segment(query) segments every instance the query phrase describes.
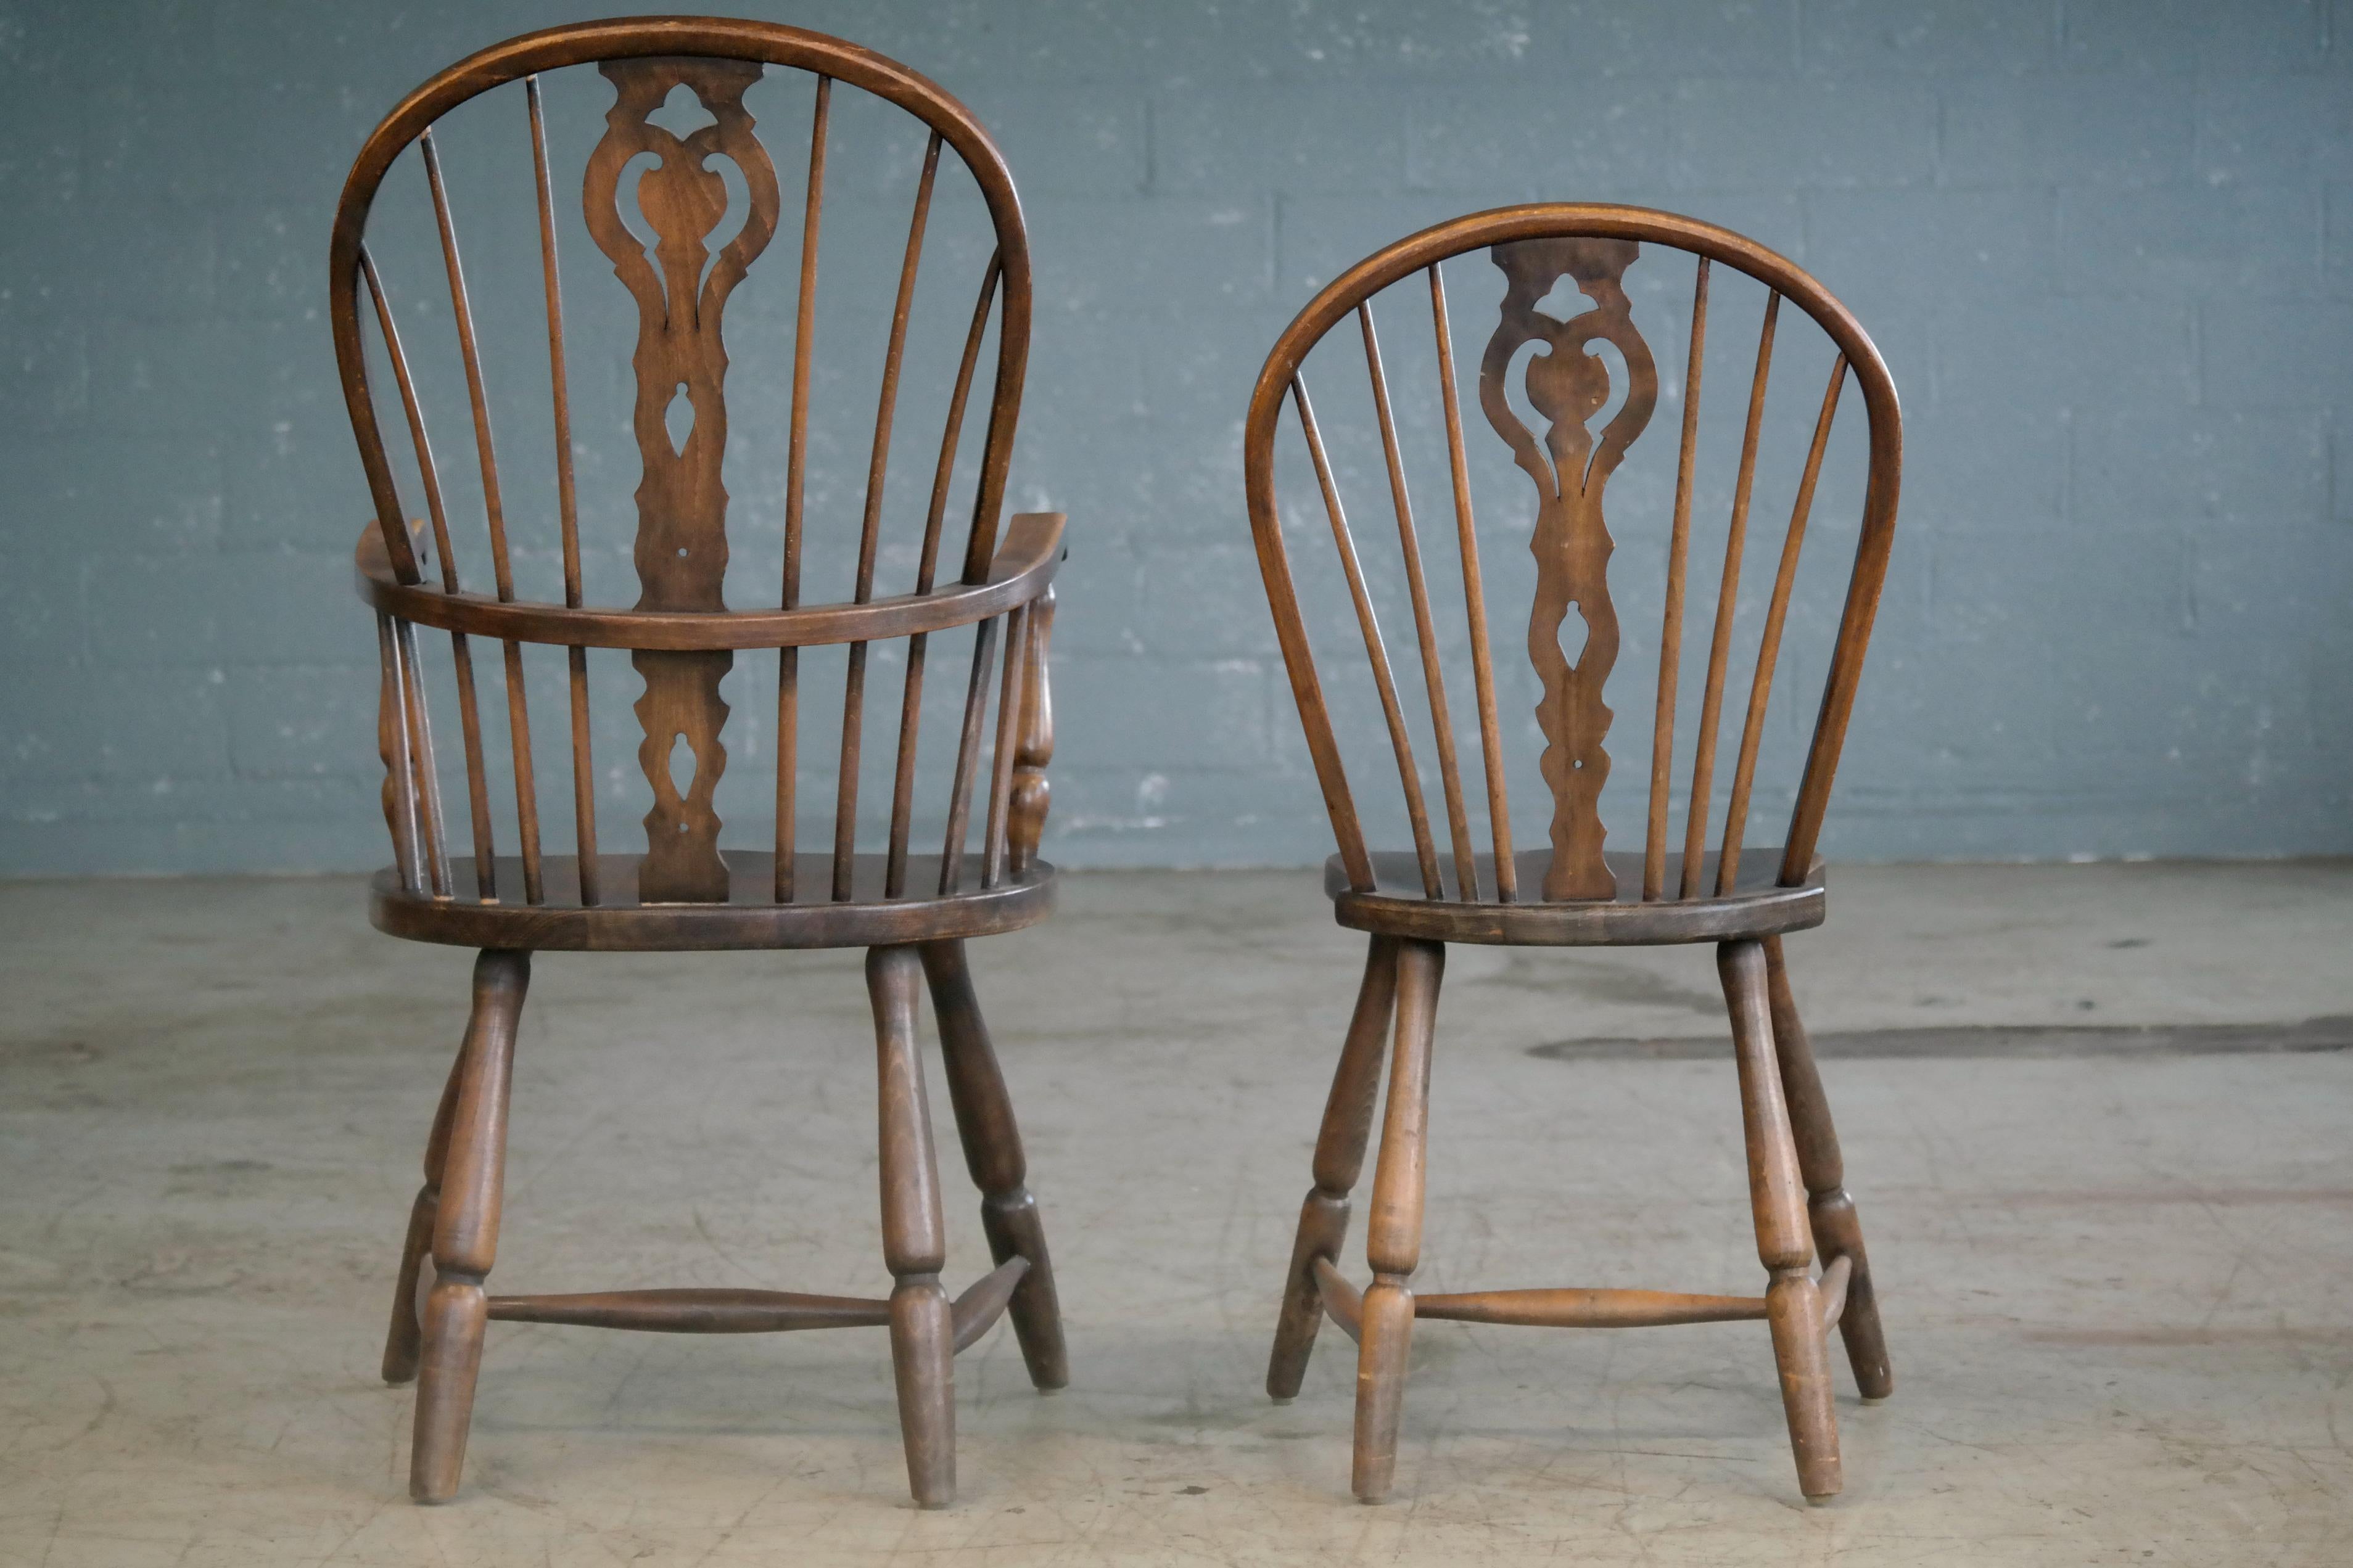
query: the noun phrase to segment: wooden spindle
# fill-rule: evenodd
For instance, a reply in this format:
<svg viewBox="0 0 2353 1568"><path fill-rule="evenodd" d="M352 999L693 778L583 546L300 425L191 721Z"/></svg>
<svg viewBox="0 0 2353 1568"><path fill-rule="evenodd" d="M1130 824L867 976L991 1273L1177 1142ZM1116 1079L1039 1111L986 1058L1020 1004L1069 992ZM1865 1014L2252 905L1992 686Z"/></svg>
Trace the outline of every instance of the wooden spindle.
<svg viewBox="0 0 2353 1568"><path fill-rule="evenodd" d="M1475 902L1479 886L1452 728L1421 554L1413 518L1375 324L1368 300L1359 302L1357 311L1398 530L1448 815L1458 898Z"/></svg>
<svg viewBox="0 0 2353 1568"><path fill-rule="evenodd" d="M890 444L908 321L942 142L936 130L929 139L907 239L890 331L871 455L852 602L865 604L871 596ZM851 897L868 643L860 640L849 646L838 791L831 896L839 902Z"/></svg>
<svg viewBox="0 0 2353 1568"><path fill-rule="evenodd" d="M445 592L459 592L460 584L437 468L396 321L370 251L363 245L358 252L361 275L386 348L419 468Z"/></svg>
<svg viewBox="0 0 2353 1568"><path fill-rule="evenodd" d="M423 484L445 591L455 594L460 587L442 494L421 408L396 323L372 257L364 245L359 253L361 269L382 331L402 402ZM495 851L481 745L478 700L468 640L463 633L452 632L451 640L465 755L479 897L487 901L496 901Z"/></svg>
<svg viewBox="0 0 2353 1568"><path fill-rule="evenodd" d="M1656 900L1663 896L1674 722L1676 710L1691 508L1697 440L1697 417L1702 386L1710 262L1704 255L1697 259L1676 486L1671 530L1653 735L1652 763L1642 890L1644 900Z"/></svg>
<svg viewBox="0 0 2353 1568"><path fill-rule="evenodd" d="M1500 725L1494 687L1479 550L1475 532L1444 288L1440 265L1434 262L1428 269L1467 612L1499 901L1516 901L1516 880Z"/></svg>
<svg viewBox="0 0 2353 1568"><path fill-rule="evenodd" d="M525 79L538 202L544 294L546 303L565 595L566 607L582 607L583 586L561 290L552 183L539 84L535 75ZM592 906L600 902L595 808L595 784L585 647L572 646L566 648L571 702L571 732L577 868L581 902Z"/></svg>
<svg viewBox="0 0 2353 1568"><path fill-rule="evenodd" d="M396 658L400 666L405 722L411 767L410 784L418 815L429 889L437 899L452 896L438 768L422 679L422 668L412 624L396 620L394 626Z"/></svg>
<svg viewBox="0 0 2353 1568"><path fill-rule="evenodd" d="M1834 362L1794 504L1758 650L1719 859L1717 895L1729 895L1736 885L1746 822L1773 678L1799 558L1823 458L1848 366L1842 354Z"/></svg>
<svg viewBox="0 0 2353 1568"><path fill-rule="evenodd" d="M1025 378L1031 302L1026 253L1006 260L1000 247L999 259L1007 270L998 323L999 352L982 451L982 458L966 538L962 581L973 586L985 583L996 554L1000 514Z"/></svg>
<svg viewBox="0 0 2353 1568"><path fill-rule="evenodd" d="M1294 372L1291 386L1373 671L1398 766L1426 896L1434 900L1443 898L1442 883L1420 783L1392 672L1358 558L1331 471L1303 377Z"/></svg>
<svg viewBox="0 0 2353 1568"><path fill-rule="evenodd" d="M789 610L799 604L801 548L806 482L807 419L818 257L829 113L831 78L817 76L797 298L789 432L781 605ZM786 904L793 900L797 802L798 648L779 649L776 806L774 899Z"/></svg>
<svg viewBox="0 0 2353 1568"><path fill-rule="evenodd" d="M984 889L996 887L1002 878L1007 857L1013 771L1018 747L1024 691L1022 679L1029 649L1029 606L1024 605L1007 614L996 739L991 757L991 785L985 826L981 885Z"/></svg>
<svg viewBox="0 0 2353 1568"><path fill-rule="evenodd" d="M418 139L437 219L469 395L483 488L486 521L491 551L496 595L501 603L514 598L510 552L479 347L452 216L434 138L429 127ZM527 702L519 643L508 638L501 643L526 902L543 903L540 837Z"/></svg>
<svg viewBox="0 0 2353 1568"><path fill-rule="evenodd" d="M1001 269L1001 255L993 254L985 274L951 395L928 509L914 593L929 594L934 584L953 468L970 389ZM885 898L896 898L903 894L912 818L916 751L928 634L919 633L910 637L894 780L892 820L885 873Z"/></svg>
<svg viewBox="0 0 2353 1568"><path fill-rule="evenodd" d="M1797 887L1809 878L1841 751L1859 689L1863 658L1888 569L1900 485L1902 431L1894 392L1883 365L1857 364L1856 374L1871 410L1869 467L1862 508L1862 529L1835 643L1836 650L1814 724L1799 789L1792 811L1778 882Z"/></svg>
<svg viewBox="0 0 2353 1568"><path fill-rule="evenodd" d="M1691 899L1699 893L1718 727L1740 577L1741 562L1780 295L1778 290L1769 293L1763 319L1726 545L1697 741L1679 896Z"/></svg>
<svg viewBox="0 0 2353 1568"><path fill-rule="evenodd" d="M405 678L390 616L381 613L376 616L380 655L379 751L385 773L382 792L383 807L394 842L396 869L403 890L416 894L424 889L415 787L415 773L409 750Z"/></svg>
<svg viewBox="0 0 2353 1568"><path fill-rule="evenodd" d="M938 890L944 896L958 891L967 836L971 794L976 770L982 724L987 706L987 678L993 659L999 616L981 623L976 634L951 795Z"/></svg>

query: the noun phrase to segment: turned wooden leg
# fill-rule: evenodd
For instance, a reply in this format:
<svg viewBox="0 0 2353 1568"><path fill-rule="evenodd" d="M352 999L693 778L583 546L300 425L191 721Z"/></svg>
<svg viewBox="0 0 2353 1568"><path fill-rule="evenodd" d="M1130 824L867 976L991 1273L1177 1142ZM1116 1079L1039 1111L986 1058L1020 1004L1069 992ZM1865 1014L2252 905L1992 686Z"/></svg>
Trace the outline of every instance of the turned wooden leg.
<svg viewBox="0 0 2353 1568"><path fill-rule="evenodd" d="M972 1179L983 1193L982 1219L995 1263L1002 1265L1018 1254L1029 1263L1007 1308L1034 1385L1042 1392L1063 1388L1070 1377L1053 1274L1036 1201L1026 1186L1026 1159L1010 1101L972 984L962 940L924 943L920 950L940 1030L952 1107Z"/></svg>
<svg viewBox="0 0 2353 1568"><path fill-rule="evenodd" d="M1810 1271L1815 1250L1795 1139L1776 1057L1764 947L1754 940L1725 942L1718 949L1718 965L1731 1021L1738 1068L1754 1218L1760 1260L1768 1272L1767 1315L1801 1490L1810 1499L1826 1499L1841 1489L1841 1464L1820 1290Z"/></svg>
<svg viewBox="0 0 2353 1568"><path fill-rule="evenodd" d="M923 963L914 946L871 948L866 966L878 1045L881 1193L885 1262L896 1283L890 1300L890 1332L903 1443L913 1496L924 1508L946 1508L955 1497L954 1338L949 1300L938 1277L945 1260L945 1226L915 1025Z"/></svg>
<svg viewBox="0 0 2353 1568"><path fill-rule="evenodd" d="M1265 1384L1271 1397L1285 1403L1298 1394L1324 1312L1314 1268L1317 1258L1337 1261L1350 1219L1350 1194L1359 1177L1366 1148L1396 997L1398 942L1397 938L1373 935L1356 1002L1330 1092L1314 1156L1314 1184L1303 1205Z"/></svg>
<svg viewBox="0 0 2353 1568"><path fill-rule="evenodd" d="M1440 942L1401 941L1397 956L1395 1047L1367 1229L1367 1255L1375 1278L1362 1298L1352 1486L1359 1501L1382 1501L1392 1485L1414 1309L1408 1280L1418 1264L1423 1208L1427 1109L1431 1043L1445 951Z"/></svg>
<svg viewBox="0 0 2353 1568"><path fill-rule="evenodd" d="M1793 1129L1802 1177L1808 1189L1810 1226L1825 1268L1840 1255L1851 1259L1851 1275L1839 1325L1861 1394L1869 1401L1887 1398L1894 1387L1861 1226L1853 1202L1844 1188L1841 1153L1816 1064L1790 989L1778 936L1764 939L1774 1037L1780 1076Z"/></svg>
<svg viewBox="0 0 2353 1568"><path fill-rule="evenodd" d="M436 1222L444 1164L466 1057L462 1047L452 1062L431 1128L424 1157L424 1181L413 1203L399 1267L381 1372L388 1384L405 1384L417 1377L422 1342L420 1285L424 1259L428 1256Z"/></svg>
<svg viewBox="0 0 2353 1568"><path fill-rule="evenodd" d="M484 950L475 964L472 1011L459 1066L430 1244L436 1278L424 1313L420 1374L413 1440L410 1492L416 1500L438 1503L454 1495L459 1485L487 1317L484 1281L493 1264L500 1220L512 1059L519 1017L528 986L531 959L525 951Z"/></svg>

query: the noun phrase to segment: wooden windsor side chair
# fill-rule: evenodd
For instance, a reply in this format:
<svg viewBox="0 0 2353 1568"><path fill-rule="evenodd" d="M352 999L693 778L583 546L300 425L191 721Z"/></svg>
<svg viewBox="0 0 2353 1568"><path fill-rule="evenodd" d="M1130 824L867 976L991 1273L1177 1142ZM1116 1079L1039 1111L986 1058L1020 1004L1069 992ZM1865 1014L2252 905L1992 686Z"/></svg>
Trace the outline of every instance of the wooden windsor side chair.
<svg viewBox="0 0 2353 1568"><path fill-rule="evenodd" d="M965 108L920 75L838 38L755 22L671 17L594 22L532 34L477 53L413 91L364 143L338 207L332 246L332 319L341 374L375 511L358 545L358 589L376 613L382 668L380 737L395 863L374 881L372 921L396 937L478 948L471 1018L435 1118L400 1266L382 1371L391 1384L418 1378L410 1491L423 1501L450 1498L459 1480L487 1321L702 1333L888 1325L912 1490L922 1505L945 1506L955 1492L953 1358L1009 1310L1031 1378L1044 1391L1068 1381L1054 1281L1010 1104L965 963L965 939L1027 927L1050 911L1055 872L1038 857L1052 742L1046 660L1061 516L998 517L1023 384L1031 305L1030 265L1018 199L998 152ZM723 1288L488 1296L498 1234L511 1062L534 951L683 951L862 947L878 1042L883 1256L895 1285L886 1300ZM800 589L817 277L830 110L837 84L898 107L928 130L889 330L850 603L804 604ZM532 139L539 256L550 379L564 591L561 604L517 599L480 352L433 127L461 102L520 80L513 131ZM539 73L590 64L615 95L583 180L586 227L636 305L637 604L610 609L585 604L554 197ZM729 609L721 592L729 543L723 310L777 228L780 183L744 99L769 66L815 79L791 385L781 584L771 608ZM876 597L879 517L913 289L944 148L971 174L994 237L951 394L911 593ZM364 235L386 172L412 144L420 151L470 401L494 592L461 586L449 513L394 306ZM773 850L722 849L713 794L727 759L721 685L738 652L777 658L777 758ZM591 650L626 650L641 683L638 761L653 798L641 854L600 849L587 671ZM946 1242L914 1016L924 980L935 1007L953 1103L997 1268L953 1302L940 1283ZM973 653L938 856L910 853L926 640L970 627ZM839 788L828 849L796 851L802 651L847 647ZM536 643L565 649L576 855L543 852L522 649ZM870 647L902 642L906 672L884 852L857 851L860 737ZM464 754L471 855L448 848L417 628L448 635ZM991 316L997 330L994 382L965 547L945 584L936 577L959 434ZM519 855L497 853L486 716L475 689L470 637L501 649ZM406 523L368 375L371 317L413 442L427 526ZM730 205L718 163L732 162L749 197L741 228L714 252L709 242ZM684 136L662 128L658 113L682 85L709 121ZM650 156L633 193L652 244L632 233L619 205L625 175ZM985 760L989 782L978 855L967 854L975 784ZM683 397L692 425L671 433Z"/></svg>
<svg viewBox="0 0 2353 1568"><path fill-rule="evenodd" d="M1863 1397L1884 1398L1894 1388L1863 1242L1826 1100L1785 971L1780 937L1823 921L1826 892L1815 847L1884 575L1895 515L1902 440L1896 393L1874 345L1840 302L1789 261L1724 228L1657 211L1601 205L1529 205L1464 216L1395 243L1337 277L1280 336L1256 384L1244 435L1248 507L1278 635L1338 847L1325 870L1338 923L1370 933L1368 960L1320 1131L1266 1381L1278 1401L1298 1394L1321 1320L1328 1314L1359 1346L1352 1487L1359 1500L1379 1501L1392 1487L1409 1343L1417 1319L1542 1326L1639 1326L1761 1319L1768 1321L1802 1492L1820 1500L1841 1489L1841 1465L1825 1336L1840 1330ZM1428 1094L1436 1011L1448 942L1571 946L1715 942L1736 1056L1755 1229L1768 1283L1762 1298L1609 1289L1523 1289L1416 1296L1408 1284L1420 1257ZM1603 516L1604 489L1659 401L1657 368L1633 318L1624 277L1646 244L1696 257L1682 435L1666 557L1645 850L1606 852L1599 802L1609 765L1603 690L1621 640L1606 571L1614 544ZM1479 405L1537 491L1528 646L1541 693L1535 713L1550 811L1545 847L1514 848L1497 691L1440 263L1482 247L1504 275L1500 317L1480 365ZM1800 548L1842 386L1852 376L1870 424L1859 543L1784 847L1744 849L1746 816ZM1427 579L1371 307L1376 295L1418 273L1427 276L1493 851L1476 850ZM1711 267L1747 275L1767 289L1730 515L1680 850L1670 837L1671 770ZM1285 404L1295 408L1398 766L1412 849L1369 849L1307 633L1277 506L1274 444ZM1433 827L1405 709L1301 366L1321 339L1352 315L1362 342L1429 703L1446 820ZM1818 322L1835 352L1765 616L1719 848L1706 849L1716 751L1776 324L1785 300ZM1336 1266L1370 1133L1393 1017L1394 1041L1367 1231L1372 1282L1361 1294ZM1617 413L1596 430L1613 377L1596 342L1613 345L1625 369ZM1566 321L1539 308L1564 281L1593 305ZM1506 384L1515 354L1534 344L1520 389ZM1517 389L1546 429L1533 432L1512 405Z"/></svg>

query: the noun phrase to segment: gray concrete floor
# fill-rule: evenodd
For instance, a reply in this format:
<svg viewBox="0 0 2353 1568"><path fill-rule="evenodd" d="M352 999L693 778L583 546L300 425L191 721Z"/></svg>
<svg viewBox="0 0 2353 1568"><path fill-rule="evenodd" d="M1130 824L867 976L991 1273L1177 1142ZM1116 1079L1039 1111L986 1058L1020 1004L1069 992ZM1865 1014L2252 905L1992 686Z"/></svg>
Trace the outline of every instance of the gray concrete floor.
<svg viewBox="0 0 2353 1568"><path fill-rule="evenodd" d="M1866 1409L1839 1368L1848 1490L1827 1509L1800 1504L1760 1324L1584 1334L1430 1323L1417 1337L1396 1500L1371 1510L1346 1499L1352 1361L1329 1330L1301 1399L1278 1409L1259 1390L1272 1307L1361 941L1333 927L1307 873L1072 878L1057 922L975 950L1060 1271L1076 1381L1061 1397L1036 1397L1002 1326L958 1363L963 1502L944 1514L908 1505L880 1331L700 1340L494 1324L461 1500L430 1510L404 1500L409 1395L375 1378L393 1265L426 1124L461 1021L467 956L375 936L352 880L17 883L0 893L0 1563L67 1565L963 1563L2352 1563L2353 1052L2328 1048L2353 1006L2353 866L1855 868L1836 874L1830 927L1790 942L1799 994L1818 1032L1848 1036L1827 1071L1883 1293L1899 1391ZM517 1067L506 1224L494 1289L745 1284L878 1294L871 1041L856 954L541 959ZM1430 1289L1582 1283L1756 1289L1729 1056L1563 1043L1721 1037L1721 1003L1704 949L1574 954L1455 951L1440 1016L1424 1285ZM2031 1054L1905 1055L1905 1030L2040 1029ZM952 1286L985 1268L974 1202L951 1163ZM2048 1031L2150 1025L2144 1036Z"/></svg>

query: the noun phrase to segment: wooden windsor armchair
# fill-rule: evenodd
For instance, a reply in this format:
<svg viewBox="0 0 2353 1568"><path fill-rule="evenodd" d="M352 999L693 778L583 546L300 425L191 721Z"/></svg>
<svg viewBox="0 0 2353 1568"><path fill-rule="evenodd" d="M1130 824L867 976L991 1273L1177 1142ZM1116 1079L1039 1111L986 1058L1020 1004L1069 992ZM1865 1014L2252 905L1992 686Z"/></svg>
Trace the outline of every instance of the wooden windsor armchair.
<svg viewBox="0 0 2353 1568"><path fill-rule="evenodd" d="M1045 660L1062 517L998 517L1024 378L1032 287L1022 213L999 153L963 105L902 66L832 37L762 23L677 17L593 22L532 34L474 54L417 89L370 136L336 212L332 254L332 325L342 376L376 514L358 544L358 588L376 613L382 666L380 734L395 862L373 885L373 922L396 937L479 948L470 1020L435 1118L396 1288L383 1375L394 1384L419 1377L410 1489L419 1500L447 1500L458 1488L488 1320L691 1333L888 1325L912 1491L927 1507L954 1500L954 1357L1009 1310L1033 1382L1046 1390L1068 1380L1054 1281L1009 1100L965 964L965 939L1026 927L1050 911L1055 872L1038 857L1052 739ZM862 945L878 1040L883 1255L895 1286L886 1300L725 1288L507 1297L485 1293L498 1235L511 1062L533 952L832 948ZM894 105L927 132L890 323L849 602L805 604L800 588L821 215L836 86ZM564 591L560 604L519 599L479 339L433 127L458 105L519 80L513 133L530 132L541 294L517 310L544 314ZM637 306L633 426L641 470L632 559L640 597L628 609L586 604L554 197L539 73L594 65L614 94L583 183L586 227ZM780 183L744 99L770 66L814 81L795 323L780 584L768 608L728 608L724 306L778 227ZM971 174L992 240L946 411L911 592L877 597L879 521L914 288L944 150ZM391 296L364 237L380 186L413 144L428 190L471 418L493 592L462 585L452 517ZM722 848L714 794L728 759L721 685L740 656L773 652L778 683L773 847ZM952 1302L939 1280L946 1248L915 1019L919 982L929 981L955 1112L997 1268ZM652 798L640 854L600 846L589 675L592 650L626 650L639 681L638 760ZM963 628L973 639L939 855L913 854L926 641ZM831 845L797 848L805 652L847 649ZM523 651L536 644L565 650L575 854L544 852ZM894 643L905 652L886 848L858 849L861 738L871 648ZM435 756L422 629L449 637L472 852L451 852ZM944 583L938 573L960 430L992 319L996 364L966 539ZM411 438L426 524L406 522L368 370L372 323ZM471 638L494 643L504 675L507 755L475 688ZM512 765L515 856L499 854L494 764ZM742 225L722 247L708 244L730 205L725 163L743 182ZM708 121L688 134L658 122L682 87ZM650 243L630 229L620 203L629 181ZM986 770L979 850L968 850L977 777Z"/></svg>
<svg viewBox="0 0 2353 1568"><path fill-rule="evenodd" d="M1815 848L1889 557L1902 457L1898 398L1879 353L1852 317L1809 275L1771 251L1717 226L1644 208L1538 204L1463 216L1397 242L1349 269L1316 296L1278 340L1257 383L1244 434L1247 497L1258 552L1313 763L1339 844L1325 878L1339 924L1370 933L1368 958L1322 1125L1273 1344L1266 1386L1278 1401L1296 1395L1324 1316L1359 1343L1352 1487L1361 1500L1379 1501L1392 1484L1409 1343L1418 1319L1540 1326L1639 1326L1764 1319L1769 1327L1802 1491L1821 1500L1841 1488L1826 1335L1839 1330L1864 1398L1894 1389L1867 1258L1826 1100L1784 968L1781 936L1823 921L1825 888ZM1755 1229L1768 1283L1761 1298L1611 1289L1522 1289L1418 1296L1408 1285L1420 1255L1430 1053L1447 943L1593 945L1715 942L1736 1058ZM1606 851L1599 802L1609 768L1603 686L1620 650L1603 492L1660 400L1656 365L1633 317L1625 278L1646 245L1695 257L1682 426L1665 564L1645 846L1639 855ZM1528 647L1540 695L1534 710L1548 814L1543 847L1514 848L1499 700L1440 263L1483 247L1504 276L1499 318L1479 368L1479 405L1537 492ZM1800 551L1841 395L1852 376L1869 421L1858 544L1783 847L1743 845ZM1767 290L1708 651L1681 847L1668 831L1711 268L1747 275ZM1276 500L1276 437L1286 403L1295 410L1395 761L1412 848L1370 848L1310 640ZM1470 796L1458 758L1435 613L1371 306L1376 295L1420 273L1427 279L1484 783L1484 803ZM1445 816L1433 826L1409 715L1301 367L1319 341L1352 315L1362 346L1426 692ZM1785 300L1817 322L1834 352L1765 613L1718 847L1707 849L1717 746L1777 324ZM1373 1281L1361 1294L1337 1268L1395 1023L1367 1241ZM1564 282L1592 306L1565 321L1541 308ZM1611 418L1612 371L1596 343L1611 345L1624 370ZM1493 851L1476 848L1472 821L1483 803ZM1533 431L1512 402L1517 391L1545 429ZM1514 358L1533 345L1520 385L1509 384Z"/></svg>

